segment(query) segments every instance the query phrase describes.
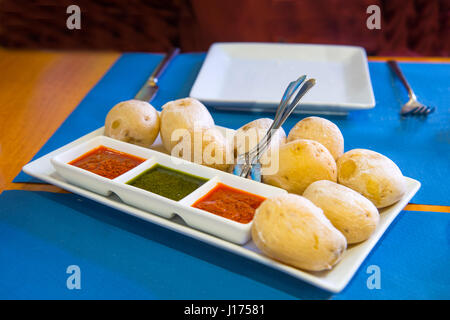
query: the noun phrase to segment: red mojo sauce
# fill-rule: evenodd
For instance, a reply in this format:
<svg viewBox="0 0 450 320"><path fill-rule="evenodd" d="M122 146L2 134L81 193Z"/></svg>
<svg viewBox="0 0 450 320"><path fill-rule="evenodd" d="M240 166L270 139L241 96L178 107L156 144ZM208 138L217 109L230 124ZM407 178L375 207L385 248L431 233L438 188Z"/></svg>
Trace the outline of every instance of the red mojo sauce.
<svg viewBox="0 0 450 320"><path fill-rule="evenodd" d="M86 153L69 163L70 164L110 179L113 179L132 169L146 160L132 155L102 146L100 146Z"/></svg>
<svg viewBox="0 0 450 320"><path fill-rule="evenodd" d="M215 187L204 196L195 202L192 206L229 219L242 223L249 223L253 218L256 210L265 199L266 198L233 188L219 182Z"/></svg>

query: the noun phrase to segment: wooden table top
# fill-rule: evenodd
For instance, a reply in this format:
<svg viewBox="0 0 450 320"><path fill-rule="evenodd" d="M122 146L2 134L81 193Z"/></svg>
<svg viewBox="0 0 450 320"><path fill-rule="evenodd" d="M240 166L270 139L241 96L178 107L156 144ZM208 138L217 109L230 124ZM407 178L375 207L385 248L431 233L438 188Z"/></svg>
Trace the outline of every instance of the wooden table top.
<svg viewBox="0 0 450 320"><path fill-rule="evenodd" d="M0 48L0 69L2 73L0 80L0 193L5 190L32 190L56 192L66 192L60 188L46 184L24 183L13 183L12 181L24 165L28 163L90 90L121 54L116 52L35 51L25 50L8 50ZM404 210L444 212L450 212L450 207L415 204L409 204ZM436 62L450 62L449 58L395 58L401 61ZM386 61L389 57L369 57L369 61Z"/></svg>

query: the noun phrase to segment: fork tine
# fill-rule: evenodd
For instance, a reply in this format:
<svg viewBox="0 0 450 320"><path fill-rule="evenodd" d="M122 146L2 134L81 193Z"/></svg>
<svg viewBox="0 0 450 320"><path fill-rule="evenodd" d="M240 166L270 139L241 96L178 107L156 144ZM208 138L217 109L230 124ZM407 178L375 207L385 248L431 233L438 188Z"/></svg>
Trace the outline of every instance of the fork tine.
<svg viewBox="0 0 450 320"><path fill-rule="evenodd" d="M425 116L429 114L429 112L430 108L425 106L424 106L420 113L421 115L425 115Z"/></svg>
<svg viewBox="0 0 450 320"><path fill-rule="evenodd" d="M429 114L433 111L432 108L425 106L423 106L423 110L420 111L421 116L422 115L426 115L425 116Z"/></svg>
<svg viewBox="0 0 450 320"><path fill-rule="evenodd" d="M402 116L408 116L412 114L412 113L418 109L418 107L414 108L406 112L401 113Z"/></svg>
<svg viewBox="0 0 450 320"><path fill-rule="evenodd" d="M425 108L424 106L421 106L417 108L415 109L417 110L413 111L413 114L418 115L420 115L424 113L422 112L426 109Z"/></svg>
<svg viewBox="0 0 450 320"><path fill-rule="evenodd" d="M433 113L435 111L435 107L430 107L432 108L428 107L427 108L426 113L427 115Z"/></svg>

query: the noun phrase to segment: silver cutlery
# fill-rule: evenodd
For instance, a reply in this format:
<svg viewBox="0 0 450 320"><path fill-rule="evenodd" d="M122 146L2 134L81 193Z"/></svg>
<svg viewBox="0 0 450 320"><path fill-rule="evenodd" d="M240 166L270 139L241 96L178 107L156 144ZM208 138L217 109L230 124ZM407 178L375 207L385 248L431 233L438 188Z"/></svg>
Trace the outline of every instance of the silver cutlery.
<svg viewBox="0 0 450 320"><path fill-rule="evenodd" d="M278 107L272 124L265 135L253 149L245 153L238 155L236 163L233 172L236 175L247 178L250 174L251 179L258 181L261 181L261 174L260 172L261 166L258 161L270 144L272 137L296 108L300 100L315 84L316 80L314 79L310 79L304 83L304 85L300 87L300 85L306 80L306 75L303 75L295 81L291 82L286 89ZM292 102L292 98L297 90L298 88L298 92Z"/></svg>
<svg viewBox="0 0 450 320"><path fill-rule="evenodd" d="M178 48L173 48L163 59L158 65L145 84L140 90L135 97L135 99L150 102L156 94L159 88L158 85L158 80L161 75L164 71L168 65L179 52L181 50Z"/></svg>
<svg viewBox="0 0 450 320"><path fill-rule="evenodd" d="M388 60L387 63L398 77L406 89L408 93L409 99L407 103L402 106L400 113L402 116L415 115L427 115L435 111L435 107L429 107L424 105L418 101L416 96L406 79L398 65L398 63L394 60Z"/></svg>

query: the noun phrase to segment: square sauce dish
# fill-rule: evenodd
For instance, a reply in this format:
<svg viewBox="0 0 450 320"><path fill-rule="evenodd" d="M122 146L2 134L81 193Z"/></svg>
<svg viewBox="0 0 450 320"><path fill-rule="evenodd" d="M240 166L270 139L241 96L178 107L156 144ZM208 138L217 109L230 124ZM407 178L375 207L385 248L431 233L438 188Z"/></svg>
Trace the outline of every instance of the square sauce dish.
<svg viewBox="0 0 450 320"><path fill-rule="evenodd" d="M68 181L73 184L102 195L107 196L111 194L111 181L119 177L123 174L146 161L152 156L152 151L148 149L113 139L103 136L98 136L53 157L50 161L58 173Z"/></svg>

